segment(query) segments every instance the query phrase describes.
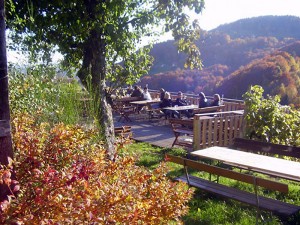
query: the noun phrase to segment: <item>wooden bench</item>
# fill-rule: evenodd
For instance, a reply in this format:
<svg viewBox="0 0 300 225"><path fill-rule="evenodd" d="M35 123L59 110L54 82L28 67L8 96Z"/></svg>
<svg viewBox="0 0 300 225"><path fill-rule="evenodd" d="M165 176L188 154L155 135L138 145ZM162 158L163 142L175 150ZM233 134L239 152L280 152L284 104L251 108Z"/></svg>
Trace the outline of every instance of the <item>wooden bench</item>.
<svg viewBox="0 0 300 225"><path fill-rule="evenodd" d="M114 129L115 135L125 139L131 138L132 136L131 126L123 126L119 127L115 127Z"/></svg>
<svg viewBox="0 0 300 225"><path fill-rule="evenodd" d="M243 101L235 102L230 102L224 101L224 105L225 105L224 111L229 111L244 110L245 108L245 103Z"/></svg>
<svg viewBox="0 0 300 225"><path fill-rule="evenodd" d="M121 97L123 98L118 98L113 101L118 102L122 102L120 103L127 104L127 106L130 102L135 101L141 100L141 98L137 97Z"/></svg>
<svg viewBox="0 0 300 225"><path fill-rule="evenodd" d="M174 134L175 138L173 142L172 147L175 145L191 148L193 147L193 120L189 119L180 119L170 118L169 121L170 125L171 123L172 130Z"/></svg>
<svg viewBox="0 0 300 225"><path fill-rule="evenodd" d="M276 181L260 178L249 174L245 174L238 172L210 165L200 162L179 157L170 155L166 155L166 160L172 162L179 164L184 166L185 171L185 175L179 177L174 180L185 182L192 186L211 193L227 198L231 199L257 207L257 212L259 215L259 210L263 210L270 211L279 216L283 218L286 218L295 214L300 210L300 206L295 205L287 203L274 199L258 195L258 187L262 187L274 191L278 191L284 193L288 193L288 185ZM201 171L208 172L208 173L251 184L254 186L254 193L249 192L245 191L208 180L204 179L194 176L188 175L188 168L190 168Z"/></svg>
<svg viewBox="0 0 300 225"><path fill-rule="evenodd" d="M120 116L118 122L120 122L123 118L123 122L127 121L128 122L132 122L132 121L129 116L132 114L135 114L136 112L136 107L134 106L123 106L123 107L119 109L119 114Z"/></svg>
<svg viewBox="0 0 300 225"><path fill-rule="evenodd" d="M122 108L130 106L129 102L130 103L132 101L137 101L141 98L135 97L125 97L121 98L118 98L113 100L112 108L115 112L119 113Z"/></svg>
<svg viewBox="0 0 300 225"><path fill-rule="evenodd" d="M269 155L271 155L286 156L295 158L300 159L300 147L290 146L278 144L269 143L265 142L248 139L242 138L235 138L233 143L232 148L255 153L263 153Z"/></svg>
<svg viewBox="0 0 300 225"><path fill-rule="evenodd" d="M220 106L213 106L201 108L193 109L193 114L211 113L216 112L220 112L224 110L225 106L226 105L222 105Z"/></svg>
<svg viewBox="0 0 300 225"><path fill-rule="evenodd" d="M295 159L300 159L300 147L291 146L276 144L264 142L253 140L241 138L235 138L233 144L231 148L239 150L258 154L262 154L275 157L276 155L280 157L291 157ZM269 172L259 170L255 169L257 170L252 170L254 171L266 174L270 176L277 177L278 175L268 171ZM282 178L295 181L300 182L300 180L293 177L281 175L281 179ZM247 170L247 168L244 168L240 166L238 168ZM230 163L226 163L226 164L230 165Z"/></svg>
<svg viewBox="0 0 300 225"><path fill-rule="evenodd" d="M157 119L165 118L164 117L164 113L163 113L161 108L151 108L147 109L147 112L149 117L149 121L156 118Z"/></svg>

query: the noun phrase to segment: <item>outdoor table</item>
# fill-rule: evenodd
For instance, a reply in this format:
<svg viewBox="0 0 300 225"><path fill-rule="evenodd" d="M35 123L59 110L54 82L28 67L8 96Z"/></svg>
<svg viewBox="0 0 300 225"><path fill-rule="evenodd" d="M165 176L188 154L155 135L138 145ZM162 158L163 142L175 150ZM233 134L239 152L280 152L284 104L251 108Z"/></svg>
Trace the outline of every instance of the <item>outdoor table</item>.
<svg viewBox="0 0 300 225"><path fill-rule="evenodd" d="M151 100L144 100L134 101L130 102L130 104L144 106L150 106L152 104L161 102L160 101L160 99L153 99Z"/></svg>
<svg viewBox="0 0 300 225"><path fill-rule="evenodd" d="M192 155L208 159L217 160L241 168L277 177L296 181L300 181L300 163L270 156L268 156L236 150L231 149L226 147L222 147L214 146L202 150L198 150L191 152Z"/></svg>
<svg viewBox="0 0 300 225"><path fill-rule="evenodd" d="M140 98L138 97L121 97L123 98L119 98L115 99L115 101L120 102L127 102L128 103L132 101L136 101Z"/></svg>
<svg viewBox="0 0 300 225"><path fill-rule="evenodd" d="M195 109L199 107L198 105L187 105L185 106L179 106L167 107L163 108L164 110L177 111L180 113L180 118L181 116L182 111L191 110Z"/></svg>
<svg viewBox="0 0 300 225"><path fill-rule="evenodd" d="M180 106L166 107L163 109L174 111L183 111L187 110L194 109L198 108L198 105L189 105L185 106Z"/></svg>
<svg viewBox="0 0 300 225"><path fill-rule="evenodd" d="M153 104L157 104L157 107L154 108L159 108L160 99L153 99L151 100L145 100L133 101L129 103L132 105L136 105L137 107L137 112L140 113L140 111L144 108L142 107L146 107L146 109L151 110L153 108ZM149 113L149 117L150 119L150 115ZM149 112L150 114L150 111Z"/></svg>

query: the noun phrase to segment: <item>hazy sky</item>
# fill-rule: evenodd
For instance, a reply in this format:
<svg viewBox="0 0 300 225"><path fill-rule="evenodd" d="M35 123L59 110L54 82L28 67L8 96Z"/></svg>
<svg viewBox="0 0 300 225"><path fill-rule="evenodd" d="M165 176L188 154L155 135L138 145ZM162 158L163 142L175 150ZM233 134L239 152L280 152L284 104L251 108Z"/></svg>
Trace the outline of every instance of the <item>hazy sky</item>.
<svg viewBox="0 0 300 225"><path fill-rule="evenodd" d="M300 17L300 0L205 0L205 8L200 16L196 16L199 20L200 25L202 29L207 30L213 29L222 24L233 22L243 18L248 18L260 16L271 15L291 15ZM300 33L300 27L299 30Z"/></svg>
<svg viewBox="0 0 300 225"><path fill-rule="evenodd" d="M205 0L205 7L200 15L198 15L190 12L189 16L193 19L198 19L201 28L208 31L217 27L220 25L229 23L234 22L240 19L262 16L275 15L289 15L296 16L300 17L300 0ZM170 32L163 36L154 39L158 42L162 42L173 38ZM151 38L146 38L143 43L143 45L147 43ZM300 33L300 27L299 30Z"/></svg>

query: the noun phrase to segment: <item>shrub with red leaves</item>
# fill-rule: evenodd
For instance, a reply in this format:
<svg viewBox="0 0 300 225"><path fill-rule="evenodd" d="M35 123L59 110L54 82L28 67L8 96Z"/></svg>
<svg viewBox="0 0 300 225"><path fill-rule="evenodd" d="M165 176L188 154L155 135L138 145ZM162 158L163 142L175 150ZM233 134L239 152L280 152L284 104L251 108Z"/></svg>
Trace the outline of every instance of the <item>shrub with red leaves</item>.
<svg viewBox="0 0 300 225"><path fill-rule="evenodd" d="M77 126L67 126L59 124L52 127L44 123L37 124L31 116L23 115L16 118L13 122L13 139L15 155L14 167L20 186L16 185L18 192L17 196L12 193L13 199L1 202L1 223L10 224L165 224L171 221L181 224L180 219L188 210L187 203L192 195L192 190L187 188L185 184L172 182L164 175L168 172L166 166L163 162L154 172L135 165L134 159L130 157L117 157L114 162L105 160L105 150L97 140L95 131L91 130L87 131ZM4 169L2 175L2 182L10 186L9 174L5 173Z"/></svg>

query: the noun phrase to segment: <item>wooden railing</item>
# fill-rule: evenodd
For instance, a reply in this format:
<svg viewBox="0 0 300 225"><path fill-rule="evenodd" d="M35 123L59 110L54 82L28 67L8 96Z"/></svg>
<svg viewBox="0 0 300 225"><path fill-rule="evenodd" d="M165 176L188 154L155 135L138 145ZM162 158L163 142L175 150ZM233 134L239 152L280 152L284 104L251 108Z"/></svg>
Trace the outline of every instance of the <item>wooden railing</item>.
<svg viewBox="0 0 300 225"><path fill-rule="evenodd" d="M224 111L231 111L244 109L244 101L242 100L233 99L223 98L223 103L221 103L225 105L225 107ZM184 93L184 96L186 96L186 100L191 104L198 105L199 103L199 96L194 94L188 94ZM150 93L152 98L159 98L160 96L160 94L158 90L149 90ZM174 100L177 98L177 93L171 92L171 99ZM213 99L213 97L211 96L206 96L209 101Z"/></svg>
<svg viewBox="0 0 300 225"><path fill-rule="evenodd" d="M243 110L245 109L245 105L244 102L230 102L224 101L223 104L225 105L225 109L224 107L223 111L232 111L239 110Z"/></svg>
<svg viewBox="0 0 300 225"><path fill-rule="evenodd" d="M193 140L193 146L194 150L201 149L213 146L228 146L232 144L235 137L239 137L241 130L242 132L243 118L243 111L226 111L228 112L218 113L217 116L212 116L212 114L197 114L194 116L193 131L194 135Z"/></svg>

